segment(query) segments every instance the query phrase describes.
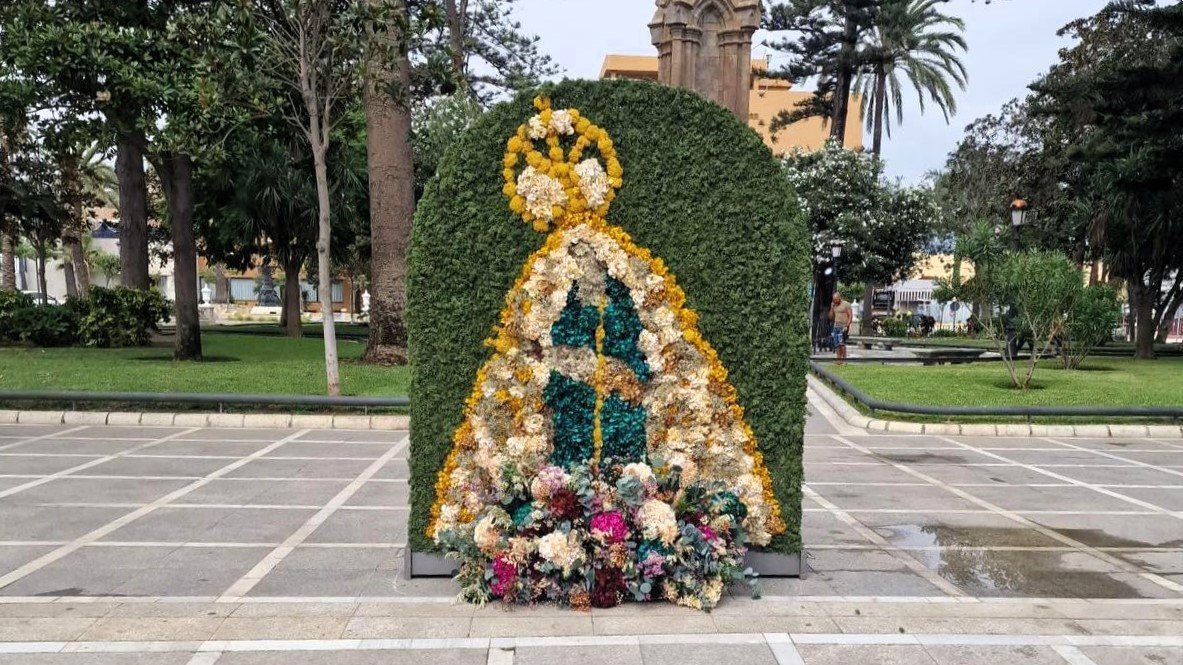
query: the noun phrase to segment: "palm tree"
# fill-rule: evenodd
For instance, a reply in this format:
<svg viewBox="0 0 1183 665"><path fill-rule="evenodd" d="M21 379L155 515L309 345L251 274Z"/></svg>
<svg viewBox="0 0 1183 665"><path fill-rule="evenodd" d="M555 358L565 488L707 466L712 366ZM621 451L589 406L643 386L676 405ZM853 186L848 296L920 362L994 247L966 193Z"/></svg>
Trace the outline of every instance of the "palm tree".
<svg viewBox="0 0 1183 665"><path fill-rule="evenodd" d="M70 222L62 226L62 242L68 254L65 262L67 289L71 295L80 294L85 297L90 287L90 267L82 241L90 232L86 207L93 204L108 207L116 207L118 203L118 181L113 167L106 162L105 146L97 141L92 143L77 157L71 156L63 161L63 176L67 178L75 191L70 201L72 209Z"/></svg>
<svg viewBox="0 0 1183 665"><path fill-rule="evenodd" d="M941 13L937 6L949 0L886 0L873 31L869 33L870 71L860 74L855 85L855 92L861 95L863 112L867 120L868 130L873 132L873 153L880 156L884 131L891 135L891 110L895 111L897 125L903 122L903 97L905 80L916 92L922 114L928 101L941 109L947 123L957 110L953 84L964 90L968 73L957 52L968 49L962 33L966 27L961 19ZM872 104L871 112L867 113L868 104Z"/></svg>

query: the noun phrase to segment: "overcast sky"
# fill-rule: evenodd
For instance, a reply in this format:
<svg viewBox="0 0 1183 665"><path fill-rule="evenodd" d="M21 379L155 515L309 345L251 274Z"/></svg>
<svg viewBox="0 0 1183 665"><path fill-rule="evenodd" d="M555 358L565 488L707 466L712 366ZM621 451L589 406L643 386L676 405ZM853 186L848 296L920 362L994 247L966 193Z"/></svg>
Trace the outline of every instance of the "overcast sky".
<svg viewBox="0 0 1183 665"><path fill-rule="evenodd" d="M1074 19L1093 14L1107 4L1107 0L997 0L989 4L967 0L951 0L945 11L963 18L967 24L966 37L970 47L964 61L969 71L969 87L958 95L959 111L948 126L938 111L919 116L914 97L905 99L905 121L885 143L884 152L889 175L912 182L921 178L926 171L943 166L946 156L962 135L964 127L974 119L997 111L1006 101L1025 94L1027 85L1056 61L1058 49L1068 43L1055 35L1059 28ZM515 12L525 31L539 35L542 47L563 69L563 77L597 79L605 53L654 54L647 25L656 4L651 0L518 0ZM764 55L766 49L756 44L755 55Z"/></svg>

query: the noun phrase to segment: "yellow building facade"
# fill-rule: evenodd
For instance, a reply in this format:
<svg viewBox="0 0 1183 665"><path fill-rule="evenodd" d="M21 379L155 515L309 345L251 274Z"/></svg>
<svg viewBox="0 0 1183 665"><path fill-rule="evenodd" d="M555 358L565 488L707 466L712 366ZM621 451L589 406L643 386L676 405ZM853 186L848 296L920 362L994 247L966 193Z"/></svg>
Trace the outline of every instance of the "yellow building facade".
<svg viewBox="0 0 1183 665"><path fill-rule="evenodd" d="M761 75L767 68L767 60L759 59L753 61L749 88L748 125L760 135L775 154L782 155L795 149L810 151L820 148L830 135L829 123L824 118L812 118L796 122L773 133L771 129L772 122L781 112L791 110L811 97L813 93L794 89L789 81L768 78ZM607 55L600 73L601 79L622 78L659 81L659 64L657 56L620 55ZM863 147L861 100L852 96L845 134L845 146L856 149Z"/></svg>

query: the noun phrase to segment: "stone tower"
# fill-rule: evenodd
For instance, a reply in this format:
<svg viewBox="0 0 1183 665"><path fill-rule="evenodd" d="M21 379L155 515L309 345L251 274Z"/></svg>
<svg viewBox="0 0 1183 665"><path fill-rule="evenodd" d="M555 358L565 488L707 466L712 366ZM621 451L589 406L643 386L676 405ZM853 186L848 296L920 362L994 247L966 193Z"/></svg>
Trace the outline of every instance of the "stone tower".
<svg viewBox="0 0 1183 665"><path fill-rule="evenodd" d="M747 123L752 72L751 53L752 35L760 25L761 9L760 0L657 0L657 10L650 24L652 41L659 51L659 81L665 84L690 89L733 111L743 121Z"/></svg>

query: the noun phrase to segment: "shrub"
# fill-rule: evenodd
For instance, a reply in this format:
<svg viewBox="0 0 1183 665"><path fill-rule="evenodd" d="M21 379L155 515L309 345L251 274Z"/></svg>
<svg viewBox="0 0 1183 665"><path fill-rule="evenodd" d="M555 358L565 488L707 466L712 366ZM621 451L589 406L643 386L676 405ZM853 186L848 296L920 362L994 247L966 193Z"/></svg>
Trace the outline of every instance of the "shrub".
<svg viewBox="0 0 1183 665"><path fill-rule="evenodd" d="M34 304L30 296L19 292L0 290L0 342L17 342L20 337L19 332L13 320L21 310L32 308Z"/></svg>
<svg viewBox="0 0 1183 665"><path fill-rule="evenodd" d="M11 319L12 328L16 333L14 341L30 344L41 347L51 347L70 346L76 342L79 323L78 313L66 305L35 305L18 309L13 312Z"/></svg>
<svg viewBox="0 0 1183 665"><path fill-rule="evenodd" d="M954 338L964 336L964 331L960 331L955 329L937 329L931 333L930 337L937 338Z"/></svg>
<svg viewBox="0 0 1183 665"><path fill-rule="evenodd" d="M503 191L501 165L507 140L532 113L535 94L550 95L556 108L574 107L611 134L625 172L624 183L607 217L669 266L699 317L699 329L725 364L765 457L789 532L773 541L772 550L788 552L800 551L801 467L808 343L807 334L808 236L792 191L780 166L758 135L732 114L693 93L652 83L621 81L567 81L530 92L490 110L450 146L417 209L409 261L407 322L410 342L412 407L410 548L421 552L434 548L425 533L436 482L477 373L492 351L483 345L526 258L545 240L509 210Z"/></svg>
<svg viewBox="0 0 1183 665"><path fill-rule="evenodd" d="M139 346L147 344L150 338L150 333L158 329L158 321L167 321L172 307L156 289L146 291L121 287L112 288L92 287L86 300L75 300L72 305L78 308L80 315L79 340L83 345L99 347L116 347Z"/></svg>
<svg viewBox="0 0 1183 665"><path fill-rule="evenodd" d="M1094 348L1112 339L1113 331L1121 320L1121 304L1117 290L1108 284L1094 284L1083 289L1067 314L1061 349L1061 358L1066 369L1076 369Z"/></svg>
<svg viewBox="0 0 1183 665"><path fill-rule="evenodd" d="M889 337L903 337L907 335L908 324L904 320L893 317L888 317L881 320L880 325L884 336Z"/></svg>

